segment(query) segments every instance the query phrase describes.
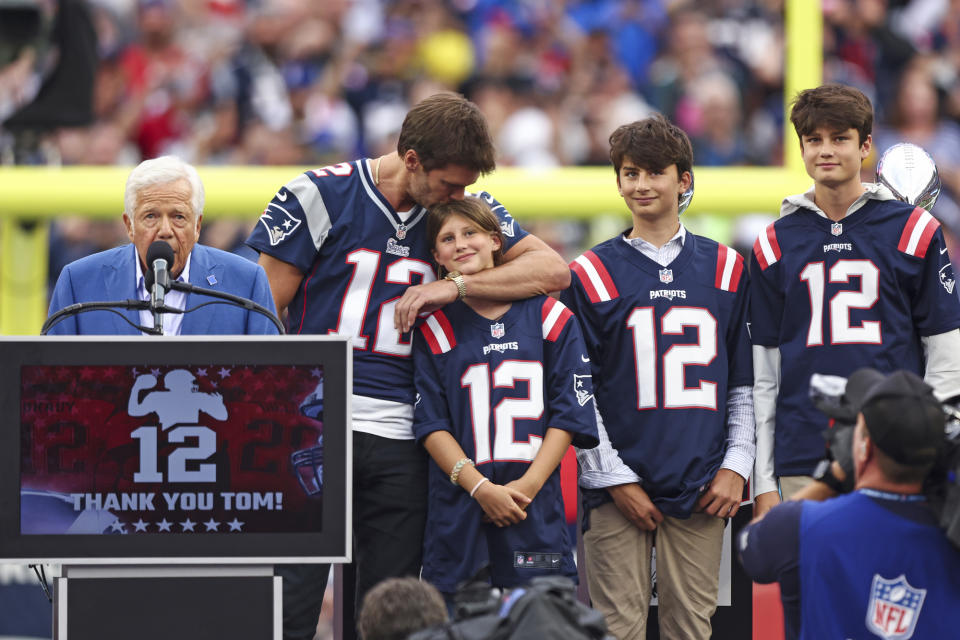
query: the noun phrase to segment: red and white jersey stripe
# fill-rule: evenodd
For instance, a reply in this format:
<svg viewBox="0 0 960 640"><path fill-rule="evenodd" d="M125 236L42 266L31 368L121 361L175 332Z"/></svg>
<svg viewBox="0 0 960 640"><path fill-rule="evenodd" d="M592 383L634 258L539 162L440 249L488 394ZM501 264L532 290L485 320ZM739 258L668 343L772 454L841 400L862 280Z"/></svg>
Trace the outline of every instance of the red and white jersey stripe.
<svg viewBox="0 0 960 640"><path fill-rule="evenodd" d="M736 292L743 270L743 258L734 250L722 244L718 244L718 253L715 283L716 288L726 291Z"/></svg>
<svg viewBox="0 0 960 640"><path fill-rule="evenodd" d="M555 342L561 333L564 327L574 314L561 302L551 297L547 297L544 302L542 309L542 334L544 339L548 341Z"/></svg>
<svg viewBox="0 0 960 640"><path fill-rule="evenodd" d="M599 258L591 251L587 251L572 262L570 267L578 276L591 302L595 303L612 300L620 295L608 271Z"/></svg>
<svg viewBox="0 0 960 640"><path fill-rule="evenodd" d="M781 256L781 251L776 237L776 233L774 223L770 223L764 231L760 233L754 245L754 252L762 270L765 270L771 265L780 260Z"/></svg>
<svg viewBox="0 0 960 640"><path fill-rule="evenodd" d="M456 346L456 339L451 325L448 319L443 312L438 310L429 316L420 329L430 348L433 354L437 355L442 353L446 353Z"/></svg>
<svg viewBox="0 0 960 640"><path fill-rule="evenodd" d="M933 235L941 224L929 212L917 206L912 213L902 233L898 246L899 251L921 258L925 257Z"/></svg>

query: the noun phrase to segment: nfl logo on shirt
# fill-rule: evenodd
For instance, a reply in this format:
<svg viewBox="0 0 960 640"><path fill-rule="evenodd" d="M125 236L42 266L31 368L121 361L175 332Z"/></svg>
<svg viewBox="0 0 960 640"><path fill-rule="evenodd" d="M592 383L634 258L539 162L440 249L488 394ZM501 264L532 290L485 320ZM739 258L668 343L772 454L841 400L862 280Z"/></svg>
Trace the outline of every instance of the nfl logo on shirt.
<svg viewBox="0 0 960 640"><path fill-rule="evenodd" d="M838 222L834 222L831 226L831 231L832 235L837 236L841 235L843 228L842 224Z"/></svg>
<svg viewBox="0 0 960 640"><path fill-rule="evenodd" d="M505 325L502 323L495 323L490 326L492 338L497 339L502 338L505 334Z"/></svg>
<svg viewBox="0 0 960 640"><path fill-rule="evenodd" d="M879 574L875 574L871 588L871 595L868 605L866 617L867 628L873 633L888 640L895 639L906 640L913 635L927 589L918 589L911 586L903 575L891 580L882 578Z"/></svg>
<svg viewBox="0 0 960 640"><path fill-rule="evenodd" d="M662 283L667 284L671 283L673 280L672 270L664 268L664 269L659 270L659 278Z"/></svg>

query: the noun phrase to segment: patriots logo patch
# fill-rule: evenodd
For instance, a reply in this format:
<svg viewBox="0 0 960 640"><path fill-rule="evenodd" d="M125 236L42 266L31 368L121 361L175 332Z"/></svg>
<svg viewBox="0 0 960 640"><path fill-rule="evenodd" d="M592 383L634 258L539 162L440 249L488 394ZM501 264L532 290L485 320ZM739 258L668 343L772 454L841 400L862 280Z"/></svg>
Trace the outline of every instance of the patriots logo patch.
<svg viewBox="0 0 960 640"><path fill-rule="evenodd" d="M264 211L259 220L264 226L267 231L271 246L276 246L292 234L299 228L301 221L293 216L287 211L274 203L270 203Z"/></svg>
<svg viewBox="0 0 960 640"><path fill-rule="evenodd" d="M588 378L592 380L592 375L583 375L573 374L574 389L579 405L584 406L589 400L593 398L593 393L586 387L585 382Z"/></svg>
<svg viewBox="0 0 960 640"><path fill-rule="evenodd" d="M955 278L951 263L949 263L942 267L939 272L939 278L940 282L948 294L953 294L955 286Z"/></svg>

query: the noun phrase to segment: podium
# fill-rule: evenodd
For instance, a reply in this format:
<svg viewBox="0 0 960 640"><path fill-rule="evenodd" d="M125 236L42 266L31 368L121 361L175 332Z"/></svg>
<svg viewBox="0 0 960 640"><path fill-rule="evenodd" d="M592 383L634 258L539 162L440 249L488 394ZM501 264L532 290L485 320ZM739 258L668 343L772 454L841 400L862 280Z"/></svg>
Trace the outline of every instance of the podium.
<svg viewBox="0 0 960 640"><path fill-rule="evenodd" d="M0 337L0 412L20 419L0 430L0 562L63 565L54 585L54 639L61 640L161 639L280 638L282 622L282 579L273 576L276 563L349 563L351 554L352 448L348 425L352 347L348 339L334 336L138 337Z"/></svg>
<svg viewBox="0 0 960 640"><path fill-rule="evenodd" d="M273 566L224 566L64 566L60 577L54 581L54 640L128 640L134 636L139 640L204 640L246 638L282 640L281 578L273 576Z"/></svg>

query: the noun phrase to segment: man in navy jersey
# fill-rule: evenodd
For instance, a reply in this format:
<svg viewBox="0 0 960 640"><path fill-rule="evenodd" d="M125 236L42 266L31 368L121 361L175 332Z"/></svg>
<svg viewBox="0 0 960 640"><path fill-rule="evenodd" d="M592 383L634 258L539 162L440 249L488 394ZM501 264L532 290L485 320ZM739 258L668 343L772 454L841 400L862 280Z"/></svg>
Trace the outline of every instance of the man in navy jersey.
<svg viewBox="0 0 960 640"><path fill-rule="evenodd" d="M821 502L806 500L785 502L752 523L739 535L738 546L743 569L758 583L780 582L787 639L834 638L955 638L960 625L960 551L951 546L920 491L944 441L944 415L931 387L910 371L900 370L887 376L867 367L851 374L846 393L858 413L852 446L855 492ZM863 390L858 397L851 389Z"/></svg>
<svg viewBox="0 0 960 640"><path fill-rule="evenodd" d="M803 487L825 451L820 432L826 424L807 395L812 373L846 376L859 367L872 366L886 372L902 367L925 377L943 400L960 392L960 301L953 292L953 271L939 224L927 211L895 200L892 193L882 185L860 183L860 164L870 154L873 113L869 100L857 89L840 85L826 85L799 93L790 116L799 137L805 167L815 184L808 192L784 199L780 219L768 226L755 243L751 261L753 288L750 315L754 357L757 454L755 471L756 511L759 515Z"/></svg>
<svg viewBox="0 0 960 640"><path fill-rule="evenodd" d="M264 212L247 242L261 253L259 262L267 272L279 314L285 311L290 333L316 333L352 336L354 345L352 419L354 463L353 516L357 579L356 602L382 578L419 574L426 499L426 458L415 441L412 428L414 393L409 332L419 312L432 311L467 295L500 299L519 299L566 287L570 275L561 258L540 240L523 232L502 205L488 193L467 196L465 188L495 168L493 146L484 117L474 104L455 94L437 94L414 106L403 123L396 153L307 171L281 187ZM427 206L466 197L478 197L497 213L505 240L505 265L469 276L454 273L437 282L424 229ZM287 620L285 639L312 638L326 577L326 567L318 567L310 576L285 576L284 588L309 591L302 614L285 612L301 621Z"/></svg>
<svg viewBox="0 0 960 640"><path fill-rule="evenodd" d="M571 266L576 277L561 298L581 322L592 370L601 443L595 450L578 450L585 511L586 566L592 604L605 614L611 633L622 640L646 637L646 621L651 592L651 549L655 537L661 638L705 639L711 637L711 617L716 609L724 520L736 513L754 458L754 429L751 387L753 380L747 324L749 284L742 258L732 249L686 231L679 221L680 200L692 185L692 151L686 133L658 116L618 128L609 139L618 188L632 214L634 227L580 255Z"/></svg>

